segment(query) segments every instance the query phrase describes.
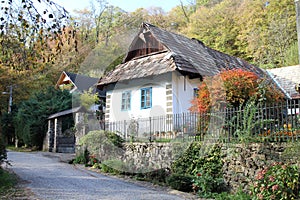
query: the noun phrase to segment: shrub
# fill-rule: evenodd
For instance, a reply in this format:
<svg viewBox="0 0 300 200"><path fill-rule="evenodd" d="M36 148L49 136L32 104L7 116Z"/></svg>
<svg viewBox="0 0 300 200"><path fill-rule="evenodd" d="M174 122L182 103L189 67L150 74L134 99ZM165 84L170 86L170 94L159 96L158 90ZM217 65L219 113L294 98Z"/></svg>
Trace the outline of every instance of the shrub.
<svg viewBox="0 0 300 200"><path fill-rule="evenodd" d="M274 85L262 78L260 78L253 72L247 71L240 69L233 69L229 70L225 70L221 72L217 75L212 78L204 79L204 83L199 86L199 90L198 94L196 98L191 101L192 105L190 110L194 112L207 112L212 107L218 108L225 102L234 107L238 107L245 104L248 100L253 99L257 100L262 99L268 102L280 102L283 98L283 94L278 90L274 87Z"/></svg>
<svg viewBox="0 0 300 200"><path fill-rule="evenodd" d="M3 169L0 168L0 195L1 197L1 193L8 189L9 188L14 187L12 186L16 185L17 181L17 177L15 175L8 172Z"/></svg>
<svg viewBox="0 0 300 200"><path fill-rule="evenodd" d="M189 175L187 175L172 173L166 180L166 182L171 188L185 192L191 192L192 190L192 184L193 176Z"/></svg>
<svg viewBox="0 0 300 200"><path fill-rule="evenodd" d="M210 172L202 172L202 170L198 170L200 171L198 172L193 180L193 190L197 192L202 197L213 197L215 193L219 193L223 191L224 191L224 181L222 176L219 176Z"/></svg>
<svg viewBox="0 0 300 200"><path fill-rule="evenodd" d="M253 186L252 191L253 199L257 200L266 199L297 199L299 196L299 175L298 166L281 163L275 163L270 166L265 168L259 172L255 178L256 179Z"/></svg>
<svg viewBox="0 0 300 200"><path fill-rule="evenodd" d="M95 157L97 156L91 155L90 154L89 159L88 165L93 166L94 166L94 165L99 163L99 160Z"/></svg>
<svg viewBox="0 0 300 200"><path fill-rule="evenodd" d="M163 169L159 169L148 172L144 174L146 180L148 180L155 183L166 183L166 180L169 175L170 175L170 171L167 169L161 168Z"/></svg>
<svg viewBox="0 0 300 200"><path fill-rule="evenodd" d="M222 169L223 165L221 150L221 146L217 144L204 148L200 142L193 142L183 154L176 160L172 163L171 168L173 175L171 175L171 180L173 180L173 176L177 177L193 177L191 186L189 190L193 189L196 191L198 191L201 196L208 196L212 193L217 192L221 192L225 190L223 178L223 173ZM182 187L186 187L184 179L181 184L179 179L176 183L170 185L171 187L176 188ZM167 179L170 181L170 178Z"/></svg>
<svg viewBox="0 0 300 200"><path fill-rule="evenodd" d="M196 165L194 161L198 159L201 155L202 150L201 149L202 146L200 142L195 142L191 143L185 152L176 160L172 163L171 168L172 173L183 174L193 175L194 174L193 172L196 167Z"/></svg>
<svg viewBox="0 0 300 200"><path fill-rule="evenodd" d="M112 132L107 131L103 133L105 134L105 136L110 140L108 141L112 141L110 142L115 145L115 146L120 148L123 147L124 139L122 138L118 135Z"/></svg>
<svg viewBox="0 0 300 200"><path fill-rule="evenodd" d="M215 195L214 199L217 200L250 200L251 198L252 197L248 194L242 191L242 189L241 189L234 194L232 194L225 192Z"/></svg>
<svg viewBox="0 0 300 200"><path fill-rule="evenodd" d="M119 136L114 133L107 131L90 131L89 133L81 138L79 142L80 145L88 150L91 156L92 155L96 157L99 161L108 160L119 157L122 153L121 149L124 140Z"/></svg>
<svg viewBox="0 0 300 200"><path fill-rule="evenodd" d="M194 171L195 175L194 179L193 180L193 189L198 192L200 196L205 197L212 197L214 193L220 193L226 190L224 181L223 177L223 173L222 169L223 165L221 150L221 146L219 145L213 145L206 154L195 161L197 165L197 166Z"/></svg>
<svg viewBox="0 0 300 200"><path fill-rule="evenodd" d="M87 164L89 161L89 153L86 148L83 152L79 152L81 153L74 159L73 163L76 164Z"/></svg>
<svg viewBox="0 0 300 200"><path fill-rule="evenodd" d="M117 174L121 174L127 171L127 167L126 167L125 163L120 160L107 160L103 161L100 165L102 167L100 167L102 172L106 173Z"/></svg>

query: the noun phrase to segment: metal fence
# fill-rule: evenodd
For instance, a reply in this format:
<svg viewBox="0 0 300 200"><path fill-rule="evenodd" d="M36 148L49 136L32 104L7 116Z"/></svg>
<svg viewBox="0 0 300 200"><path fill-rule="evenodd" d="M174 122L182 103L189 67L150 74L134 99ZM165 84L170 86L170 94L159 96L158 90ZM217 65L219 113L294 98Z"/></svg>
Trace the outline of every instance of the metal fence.
<svg viewBox="0 0 300 200"><path fill-rule="evenodd" d="M212 111L208 113L185 113L169 115L133 119L121 121L105 123L105 129L115 132L127 140L141 140L148 141L179 139L202 140L205 138L211 138L229 141L246 136L254 138L276 140L297 139L300 135L300 126L299 101L287 101L275 104L248 104L241 108L226 108L216 111Z"/></svg>

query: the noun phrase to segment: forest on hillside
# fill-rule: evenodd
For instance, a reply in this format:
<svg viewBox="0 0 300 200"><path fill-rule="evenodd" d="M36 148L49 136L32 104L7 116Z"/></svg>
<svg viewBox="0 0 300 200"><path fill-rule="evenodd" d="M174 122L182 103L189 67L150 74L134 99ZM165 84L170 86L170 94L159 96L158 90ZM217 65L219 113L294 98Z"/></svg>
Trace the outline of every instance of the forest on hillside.
<svg viewBox="0 0 300 200"><path fill-rule="evenodd" d="M262 68L273 68L297 64L298 60L296 21L296 11L294 1L286 0L197 0L187 5L180 4L168 12L158 7L136 9L134 12L126 12L119 8L110 5L104 0L94 0L89 8L68 12L68 8L64 8L49 0L39 0L31 1L27 0L17 1L5 0L0 3L1 7L0 26L0 91L8 91L8 86L13 85L14 105L28 98L34 93L49 86L54 86L60 74L64 70L81 73L95 77L99 77L110 68L120 62L139 26L145 21L157 26L189 37L198 39L211 48L242 58ZM8 95L0 95L0 110L3 114L7 109Z"/></svg>

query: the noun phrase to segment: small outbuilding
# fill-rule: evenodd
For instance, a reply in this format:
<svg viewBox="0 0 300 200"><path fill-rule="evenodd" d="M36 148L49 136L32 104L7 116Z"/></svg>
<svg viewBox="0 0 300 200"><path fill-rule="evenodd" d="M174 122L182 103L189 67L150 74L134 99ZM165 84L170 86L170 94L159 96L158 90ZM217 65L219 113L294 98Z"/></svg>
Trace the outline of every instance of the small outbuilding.
<svg viewBox="0 0 300 200"><path fill-rule="evenodd" d="M81 134L85 134L86 131L83 122L83 117L86 112L86 109L82 107L77 107L71 109L60 112L53 114L48 117L48 130L45 137L44 142L43 150L45 151L61 153L75 153L75 148L78 141L75 139L80 137ZM75 128L74 124L78 125ZM80 123L82 126L79 127Z"/></svg>

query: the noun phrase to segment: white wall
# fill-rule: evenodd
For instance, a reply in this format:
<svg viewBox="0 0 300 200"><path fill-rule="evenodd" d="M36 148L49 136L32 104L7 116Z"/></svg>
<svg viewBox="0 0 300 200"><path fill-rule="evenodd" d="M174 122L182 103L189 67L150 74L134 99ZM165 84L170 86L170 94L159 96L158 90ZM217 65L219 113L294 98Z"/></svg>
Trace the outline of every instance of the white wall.
<svg viewBox="0 0 300 200"><path fill-rule="evenodd" d="M128 120L134 118L145 118L155 116L166 115L166 85L171 83L171 79L172 75L170 74L166 74L164 75L160 75L155 77L151 77L142 79L137 79L121 83L117 83L114 87L107 91L107 95L111 95L110 108L108 108L109 120L110 122L117 121ZM152 107L148 109L141 109L141 88L147 88L152 86ZM127 111L121 111L121 105L122 93L125 91L131 91L131 109Z"/></svg>
<svg viewBox="0 0 300 200"><path fill-rule="evenodd" d="M185 112L189 112L189 108L191 107L191 100L193 99L194 93L194 88L198 88L199 84L201 83L199 78L193 79L189 79L188 76L184 77L183 75L178 72L174 72L172 78L173 99L173 113L175 114L179 114Z"/></svg>
<svg viewBox="0 0 300 200"><path fill-rule="evenodd" d="M118 121L129 120L133 118L146 118L156 116L163 116L167 114L178 114L185 112L189 112L189 108L191 107L191 101L193 98L194 92L194 88L198 87L200 83L200 79L189 79L186 75L186 77L177 72L176 72L166 74L142 79L136 79L126 82L118 83L112 88L108 89L107 94L111 96L111 98L108 103L109 103L109 108L107 108L107 114L109 117L105 120L112 122ZM152 107L148 109L141 109L141 88L152 87ZM121 105L122 93L125 91L131 91L131 109L127 111L121 111ZM172 84L172 100L173 104L172 109L172 113L167 112L166 85L170 85L168 84Z"/></svg>

